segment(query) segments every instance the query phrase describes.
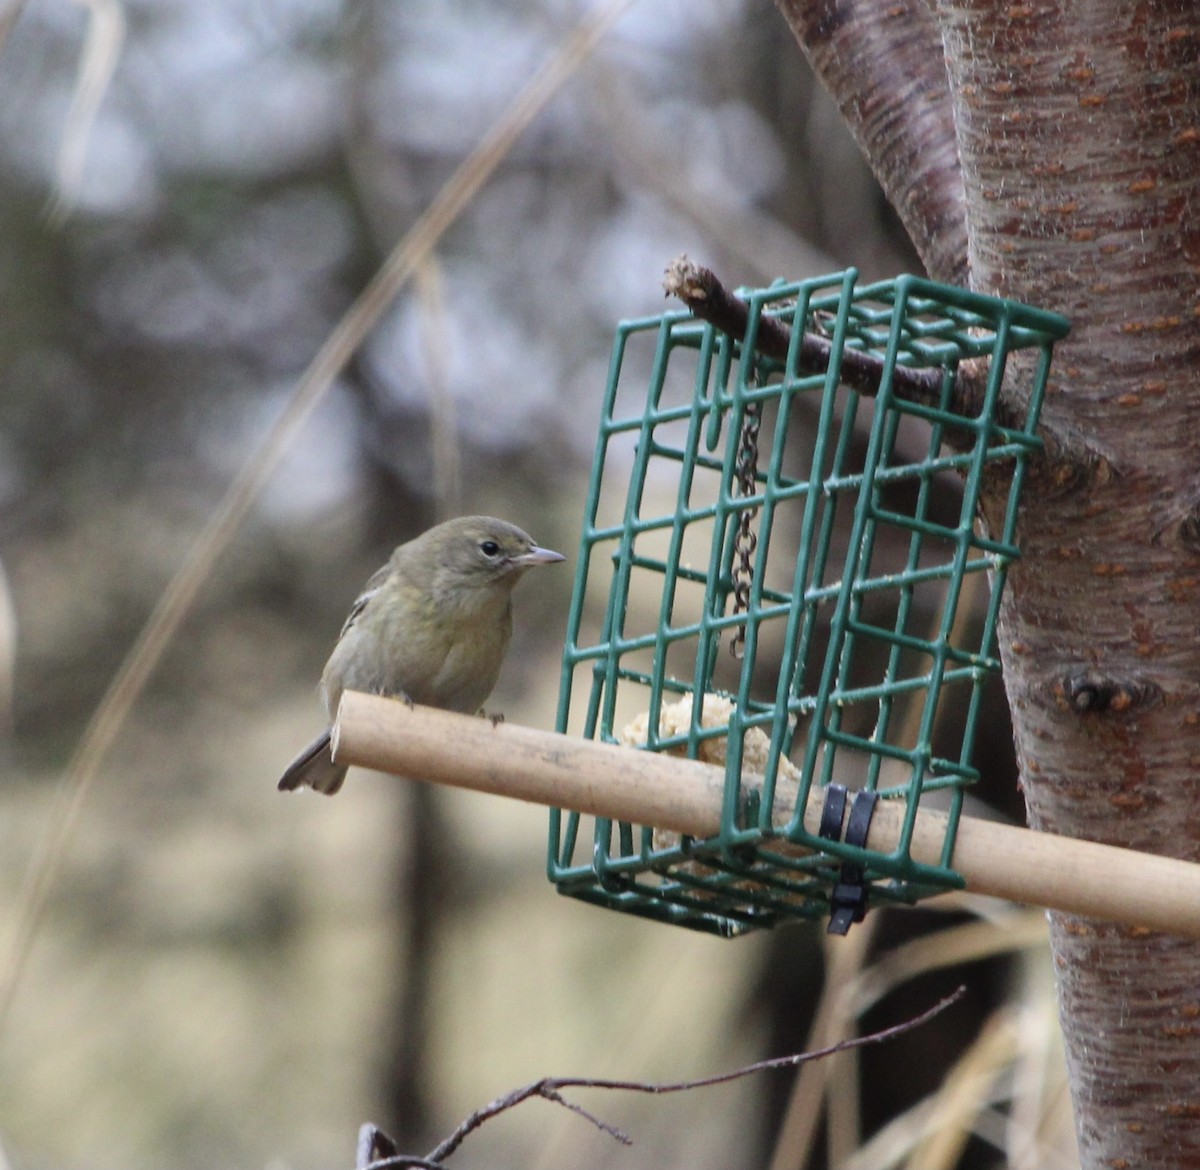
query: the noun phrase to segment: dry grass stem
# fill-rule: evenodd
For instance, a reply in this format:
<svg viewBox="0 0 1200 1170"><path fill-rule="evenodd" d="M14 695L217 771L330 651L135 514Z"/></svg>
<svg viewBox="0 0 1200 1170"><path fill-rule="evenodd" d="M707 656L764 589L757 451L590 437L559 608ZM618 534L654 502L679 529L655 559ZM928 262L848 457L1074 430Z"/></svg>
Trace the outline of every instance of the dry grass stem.
<svg viewBox="0 0 1200 1170"><path fill-rule="evenodd" d="M326 339L296 387L285 409L240 471L181 566L163 592L88 723L58 791L45 832L32 861L15 911L15 923L0 973L0 1033L7 1018L28 961L36 931L78 820L82 805L122 725L216 563L299 432L354 353L445 232L490 177L526 127L549 102L630 4L632 0L611 0L581 20L544 65L530 79L396 247Z"/></svg>
<svg viewBox="0 0 1200 1170"><path fill-rule="evenodd" d="M75 0L89 11L88 30L79 63L79 68L56 165L55 188L46 212L51 225L60 226L77 204L89 140L99 107L107 91L125 39L126 23L124 9L118 0Z"/></svg>
<svg viewBox="0 0 1200 1170"><path fill-rule="evenodd" d="M438 520L448 519L461 511L462 486L461 475L461 452L458 439L457 410L449 385L448 353L452 343L447 325L444 289L441 267L435 255L430 255L416 270L416 291L420 304L420 338L427 378L426 385L430 416L434 492L438 505Z"/></svg>

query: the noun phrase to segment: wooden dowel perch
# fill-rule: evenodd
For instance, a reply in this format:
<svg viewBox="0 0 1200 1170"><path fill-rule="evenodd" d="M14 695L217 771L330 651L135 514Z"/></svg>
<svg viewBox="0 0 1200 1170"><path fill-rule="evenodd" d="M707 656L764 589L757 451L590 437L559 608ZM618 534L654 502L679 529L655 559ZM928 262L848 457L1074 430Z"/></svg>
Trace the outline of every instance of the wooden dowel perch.
<svg viewBox="0 0 1200 1170"><path fill-rule="evenodd" d="M659 753L642 752L506 723L500 723L349 691L343 696L333 735L334 760L403 776L703 837L716 835L720 821L724 775L719 767ZM964 817L960 820L952 863L972 891L1073 914L1200 939L1200 864ZM943 814L921 811L917 820L910 853L917 862L939 865L946 824ZM897 846L903 811L897 802L881 801L876 808L866 843L871 850L887 853ZM818 832L821 801L811 799L804 819L807 831Z"/></svg>

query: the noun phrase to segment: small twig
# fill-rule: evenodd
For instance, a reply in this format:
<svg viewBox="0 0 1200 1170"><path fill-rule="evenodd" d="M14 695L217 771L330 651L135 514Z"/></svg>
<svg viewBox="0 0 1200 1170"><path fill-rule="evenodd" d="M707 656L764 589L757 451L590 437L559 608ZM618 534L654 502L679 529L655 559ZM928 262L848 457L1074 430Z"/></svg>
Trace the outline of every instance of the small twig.
<svg viewBox="0 0 1200 1170"><path fill-rule="evenodd" d="M666 293L677 297L699 318L708 322L737 341L744 338L749 318L749 304L725 288L712 271L680 256L668 265L664 279ZM927 406L940 405L943 374L940 369L896 366L891 373L894 393L903 400ZM885 365L883 359L873 354L845 348L840 357L840 379L848 387L871 398L879 393ZM787 360L792 336L791 328L780 319L763 314L758 319L756 349L765 356L782 362ZM829 369L834 347L829 339L807 331L801 338L797 360L797 372L801 374L821 373ZM970 410L974 380L960 378L952 409Z"/></svg>
<svg viewBox="0 0 1200 1170"><path fill-rule="evenodd" d="M668 265L665 271L663 284L666 295L677 297L697 316L738 341L744 337L749 318L749 310L746 302L727 290L711 270L694 263L685 255L680 255ZM791 329L779 319L764 314L759 317L757 348L763 354L781 362L786 360L790 344Z"/></svg>
<svg viewBox="0 0 1200 1170"><path fill-rule="evenodd" d="M400 1154L393 1139L373 1123L366 1123L360 1127L355 1162L356 1170L365 1170L368 1166L375 1170L407 1170L412 1167L418 1170L445 1170L443 1165L418 1156Z"/></svg>
<svg viewBox="0 0 1200 1170"><path fill-rule="evenodd" d="M365 1124L360 1131L356 1170L403 1170L409 1166L424 1170L444 1170L443 1163L458 1147L468 1135L493 1117L532 1097L540 1097L561 1105L582 1117L623 1144L632 1144L632 1139L622 1131L562 1096L561 1090L569 1088L593 1088L656 1094L674 1093L727 1083L758 1072L798 1066L842 1052L884 1042L920 1027L957 1002L966 992L962 985L956 991L916 1017L873 1033L843 1040L815 1051L759 1061L732 1071L692 1080L662 1083L576 1077L544 1078L512 1091L478 1110L461 1123L454 1133L423 1158L396 1154L395 1144L377 1127Z"/></svg>
<svg viewBox="0 0 1200 1170"><path fill-rule="evenodd" d="M398 1150L393 1139L373 1123L365 1123L359 1128L355 1164L356 1170L364 1170L368 1165L382 1161L398 1154Z"/></svg>
<svg viewBox="0 0 1200 1170"><path fill-rule="evenodd" d="M711 270L695 264L684 255L671 262L665 271L664 290L682 301L697 316L741 343L749 321L749 304L726 289ZM983 356L965 358L958 365L946 409L967 419L976 417L983 407L991 358ZM1101 461L1096 451L1041 424L1037 433L1045 445L1046 463L1059 466L1058 483L1073 469L1079 475L1096 473ZM941 406L942 370L897 366L892 370L892 389L898 399L926 406ZM840 382L866 397L878 395L884 363L877 355L845 348L841 354ZM759 317L756 339L756 351L779 362L787 362L792 330L782 320L764 314ZM832 358L832 342L819 334L806 332L802 337L797 358L797 374L825 373ZM1026 415L1024 405L1007 400L1002 394L995 407L995 420L1001 425L1018 431L1025 425ZM971 429L947 423L944 437L948 446L960 450L970 449L977 437Z"/></svg>
<svg viewBox="0 0 1200 1170"><path fill-rule="evenodd" d="M569 1101L547 1084L538 1094L548 1100L555 1102L591 1122L595 1127L608 1134L620 1143L627 1146L633 1144L633 1140L627 1133L597 1117L576 1103Z"/></svg>

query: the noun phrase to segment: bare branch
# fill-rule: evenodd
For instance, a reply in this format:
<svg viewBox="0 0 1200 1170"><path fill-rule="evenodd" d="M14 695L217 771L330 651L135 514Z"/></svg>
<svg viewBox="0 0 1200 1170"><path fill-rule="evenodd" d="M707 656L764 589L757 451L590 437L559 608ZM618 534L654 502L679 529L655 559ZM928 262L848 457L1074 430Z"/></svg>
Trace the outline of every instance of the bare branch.
<svg viewBox="0 0 1200 1170"><path fill-rule="evenodd" d="M696 264L683 255L671 262L665 272L664 287L668 295L677 296L697 316L736 339L744 337L749 317L748 303L728 291L712 271ZM928 406L939 405L941 396L942 372L936 369L916 369L897 365L892 372L894 392L904 400ZM859 393L872 397L878 394L884 370L884 360L872 354L846 348L841 355L840 377L843 383ZM763 355L782 362L787 359L791 343L791 328L780 319L764 315L759 317L756 347ZM797 372L804 374L819 373L828 369L832 355L832 341L818 334L806 332L802 337L797 362Z"/></svg>
<svg viewBox="0 0 1200 1170"><path fill-rule="evenodd" d="M758 1072L797 1066L842 1052L880 1043L900 1036L925 1024L958 1001L965 993L965 986L960 986L956 991L916 1017L873 1033L843 1040L815 1051L759 1061L732 1071L684 1081L661 1083L577 1077L544 1078L512 1091L478 1110L461 1123L454 1133L424 1158L389 1157L359 1165L357 1170L398 1170L406 1166L425 1167L442 1170L441 1163L454 1152L467 1136L493 1117L532 1097L539 1097L560 1104L588 1120L623 1144L632 1144L632 1140L620 1130L596 1117L561 1095L561 1090L569 1088L592 1088L655 1094L673 1093L727 1083ZM364 1134L369 1130L391 1144L389 1139L374 1127L364 1127L360 1133L360 1157L364 1144Z"/></svg>

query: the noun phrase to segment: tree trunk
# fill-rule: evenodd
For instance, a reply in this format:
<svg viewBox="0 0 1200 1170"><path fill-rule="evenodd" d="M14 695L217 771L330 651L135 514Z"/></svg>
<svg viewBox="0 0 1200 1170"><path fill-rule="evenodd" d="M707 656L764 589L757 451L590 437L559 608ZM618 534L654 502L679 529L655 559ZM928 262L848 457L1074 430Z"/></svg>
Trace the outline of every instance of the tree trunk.
<svg viewBox="0 0 1200 1170"><path fill-rule="evenodd" d="M931 0L930 6L867 0L780 2L800 42L839 100L934 276L945 279L966 268L973 288L1066 313L1073 332L1058 348L1042 425L1049 452L1025 491L1019 535L1024 557L1010 574L1001 630L1001 651L1030 823L1039 828L1194 860L1200 856L1200 6L1192 1L998 3L994 0ZM1051 935L1083 1166L1144 1168L1200 1166L1200 944L1062 916L1052 916ZM955 266L953 217L921 214L887 143L930 135L944 100L952 107L956 164L939 151L938 205L953 207L953 182L962 184L967 264ZM911 88L891 79L890 47L916 37L936 48L935 28L944 47L943 95L912 109ZM921 66L926 92L936 70L926 59Z"/></svg>

